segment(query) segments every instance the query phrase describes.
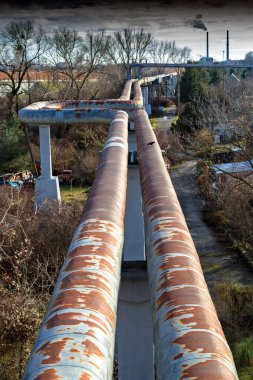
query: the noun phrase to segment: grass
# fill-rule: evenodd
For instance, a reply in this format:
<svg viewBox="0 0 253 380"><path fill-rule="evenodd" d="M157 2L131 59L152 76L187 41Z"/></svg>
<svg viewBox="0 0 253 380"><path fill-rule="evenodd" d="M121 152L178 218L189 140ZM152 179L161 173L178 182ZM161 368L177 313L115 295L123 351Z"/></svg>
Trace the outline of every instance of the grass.
<svg viewBox="0 0 253 380"><path fill-rule="evenodd" d="M157 118L150 118L150 122L153 129L156 129L157 127Z"/></svg>
<svg viewBox="0 0 253 380"><path fill-rule="evenodd" d="M210 266L209 264L206 268L204 266L203 271L205 273L210 273L215 272L220 270L222 266L220 265L222 264L217 263Z"/></svg>
<svg viewBox="0 0 253 380"><path fill-rule="evenodd" d="M75 201L81 202L84 203L87 199L88 193L89 195L90 187L88 186L82 187L78 186L74 186L73 185L72 190L70 185L62 185L60 186L61 198L64 203L71 203Z"/></svg>
<svg viewBox="0 0 253 380"><path fill-rule="evenodd" d="M219 319L223 328L224 332L232 351L240 380L253 380L253 338L252 334L253 328L253 286L249 285L245 286L239 283L231 282L221 282L216 284L216 296L214 300Z"/></svg>

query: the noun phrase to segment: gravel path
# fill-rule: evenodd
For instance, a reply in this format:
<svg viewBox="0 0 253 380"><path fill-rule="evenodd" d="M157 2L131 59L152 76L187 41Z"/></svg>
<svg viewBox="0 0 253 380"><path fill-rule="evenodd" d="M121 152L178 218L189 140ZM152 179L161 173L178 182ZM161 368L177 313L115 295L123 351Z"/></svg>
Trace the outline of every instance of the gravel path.
<svg viewBox="0 0 253 380"><path fill-rule="evenodd" d="M202 213L203 199L198 195L194 184L195 166L195 162L191 161L184 164L179 168L171 172L171 178L173 183L190 231L198 252L204 273L210 292L214 291L214 284L218 281L223 281L228 280L242 283L243 284L253 284L253 271L239 254L229 247L228 243L223 242L217 239L217 233L214 231L204 222Z"/></svg>

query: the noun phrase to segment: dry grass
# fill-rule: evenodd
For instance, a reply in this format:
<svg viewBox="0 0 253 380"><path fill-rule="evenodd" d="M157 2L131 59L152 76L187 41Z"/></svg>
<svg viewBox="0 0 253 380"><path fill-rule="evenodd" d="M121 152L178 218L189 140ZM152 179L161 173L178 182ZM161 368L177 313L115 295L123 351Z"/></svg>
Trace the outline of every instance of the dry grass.
<svg viewBox="0 0 253 380"><path fill-rule="evenodd" d="M227 174L225 182L217 187L213 187L211 182L206 181L204 186L202 188L207 199L207 206L206 217L209 222L218 225L223 225L238 242L246 248L253 248L253 211L252 202L253 198L252 189L240 180L231 177ZM253 178L248 177L247 181L251 184Z"/></svg>
<svg viewBox="0 0 253 380"><path fill-rule="evenodd" d="M83 205L78 202L74 202L60 206L53 203L42 213L35 213L31 194L14 189L0 188L0 195L0 327L0 380L21 379L23 371L42 318L69 245L74 231L82 213Z"/></svg>

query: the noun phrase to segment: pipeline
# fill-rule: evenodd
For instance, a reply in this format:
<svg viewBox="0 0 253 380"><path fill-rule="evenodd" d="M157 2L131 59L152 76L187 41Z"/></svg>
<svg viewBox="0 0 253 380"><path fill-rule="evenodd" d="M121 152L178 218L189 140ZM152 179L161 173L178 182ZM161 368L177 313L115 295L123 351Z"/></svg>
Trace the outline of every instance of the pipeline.
<svg viewBox="0 0 253 380"><path fill-rule="evenodd" d="M131 95L132 81L133 80L127 80L125 84L120 97L119 99L122 100L129 100Z"/></svg>
<svg viewBox="0 0 253 380"><path fill-rule="evenodd" d="M130 119L133 119L133 114L134 110L139 109L143 107L143 102L139 80L134 83L134 98L130 100L132 81L127 81L125 85L120 98L115 100L114 99L100 100L89 100L73 101L69 100L61 101L47 101L37 102L27 106L19 111L19 118L22 123L27 124L69 124L106 122L106 123L110 122L114 114L113 113L114 110L123 110L129 113Z"/></svg>
<svg viewBox="0 0 253 380"><path fill-rule="evenodd" d="M60 111L56 109L40 110L35 110L31 113L31 109L25 109L31 106L29 106L19 111L19 118L21 122L25 124L46 125L53 125L58 124L62 125L71 124L80 124L84 123L95 124L101 123L102 124L110 124L112 120L117 114L120 111L116 109L104 109L100 108L94 109L69 109L67 108ZM132 121L134 117L133 112L129 112L129 117Z"/></svg>
<svg viewBox="0 0 253 380"><path fill-rule="evenodd" d="M158 380L172 380L192 379L205 380L209 379L222 380L233 380L238 379L231 352L225 338L206 284L197 253L172 184L166 169L159 146L146 113L142 109L136 112L135 124L140 171L144 213L146 228L146 248L153 313L153 321L156 374Z"/></svg>
<svg viewBox="0 0 253 380"><path fill-rule="evenodd" d="M41 327L25 373L24 380L54 380L58 379L93 380L107 380L112 378L117 303L120 279L121 261L124 232L124 218L126 195L128 146L127 141L127 135L128 115L122 111L118 111L111 124L107 140L103 150L100 162L92 189L85 207L81 221L76 230L50 302L47 312Z"/></svg>

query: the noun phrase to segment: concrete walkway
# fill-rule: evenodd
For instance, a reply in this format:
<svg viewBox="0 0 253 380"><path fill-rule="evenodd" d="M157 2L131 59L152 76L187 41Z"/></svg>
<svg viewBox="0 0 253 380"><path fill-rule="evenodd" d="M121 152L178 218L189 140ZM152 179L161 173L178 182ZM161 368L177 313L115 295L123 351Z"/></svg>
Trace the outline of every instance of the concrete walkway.
<svg viewBox="0 0 253 380"><path fill-rule="evenodd" d="M216 236L216 232L211 229L203 220L202 209L204 201L197 193L194 182L195 168L195 162L191 161L184 164L179 168L171 172L170 174L189 229L197 249L208 286L211 293L214 289L214 286L217 281L232 281L239 282L243 284L253 284L253 271L239 254L232 250L228 243L224 243L217 240Z"/></svg>

